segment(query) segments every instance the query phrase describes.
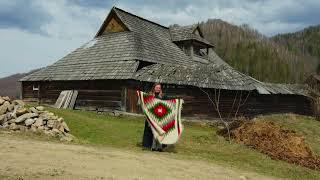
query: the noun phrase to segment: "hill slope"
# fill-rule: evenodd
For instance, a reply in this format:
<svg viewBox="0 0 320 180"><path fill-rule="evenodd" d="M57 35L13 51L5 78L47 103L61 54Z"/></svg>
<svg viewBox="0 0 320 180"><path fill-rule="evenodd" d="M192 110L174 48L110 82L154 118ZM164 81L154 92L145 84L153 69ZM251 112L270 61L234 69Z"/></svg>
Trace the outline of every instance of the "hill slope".
<svg viewBox="0 0 320 180"><path fill-rule="evenodd" d="M317 63L316 59L312 57L306 56L298 52L289 51L286 46L279 44L264 36L255 30L250 28L246 25L239 26L233 25L218 19L210 19L206 22L200 23L200 26L206 39L207 39L212 43L216 45L215 49L218 54L233 67L244 73L254 77L259 80L268 82L291 83L296 83L301 82L311 73L315 71L315 67Z"/></svg>
<svg viewBox="0 0 320 180"><path fill-rule="evenodd" d="M20 93L20 84L18 81L18 80L27 75L39 70L40 69L35 69L37 70L33 70L27 73L20 73L9 76L2 78L0 78L0 96L8 96L16 98L19 97Z"/></svg>

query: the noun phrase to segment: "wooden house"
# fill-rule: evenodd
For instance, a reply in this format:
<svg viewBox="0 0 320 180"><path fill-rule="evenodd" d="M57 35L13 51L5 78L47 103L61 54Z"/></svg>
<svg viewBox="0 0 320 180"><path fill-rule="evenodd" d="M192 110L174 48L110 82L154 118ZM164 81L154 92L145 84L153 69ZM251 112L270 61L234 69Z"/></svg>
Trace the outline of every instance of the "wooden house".
<svg viewBox="0 0 320 180"><path fill-rule="evenodd" d="M78 90L79 94L74 109L82 109L103 111L116 110L138 113L136 90L140 89L146 91L150 88L152 83L159 82L163 84L164 91L169 97L182 97L185 101L182 113L186 116L211 117L231 117L235 115L253 116L258 114L291 112L302 114L311 114L309 99L302 88L296 85L287 85L263 83L232 68L214 52L214 45L204 39L200 28L196 25L192 26L166 27L115 7L113 7L94 38L90 41L51 65L21 79L22 87L22 98L26 100L33 100L51 104L55 102L62 90ZM209 99L219 103L219 112Z"/></svg>

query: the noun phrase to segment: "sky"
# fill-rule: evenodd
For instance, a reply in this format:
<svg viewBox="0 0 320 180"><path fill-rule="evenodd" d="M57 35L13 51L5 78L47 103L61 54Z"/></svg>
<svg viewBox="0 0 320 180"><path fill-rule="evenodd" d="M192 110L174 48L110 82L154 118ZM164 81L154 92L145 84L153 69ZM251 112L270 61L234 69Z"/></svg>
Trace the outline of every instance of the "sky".
<svg viewBox="0 0 320 180"><path fill-rule="evenodd" d="M68 0L0 0L0 78L13 74L27 72L33 69L44 67L53 63L69 53L92 39L110 10L114 6L118 7L134 14L167 26L173 24L187 25L200 22L209 19L220 19L236 25L247 24L267 36L271 36L280 33L294 32L302 29L308 26L320 24L320 0L182 0Z"/></svg>

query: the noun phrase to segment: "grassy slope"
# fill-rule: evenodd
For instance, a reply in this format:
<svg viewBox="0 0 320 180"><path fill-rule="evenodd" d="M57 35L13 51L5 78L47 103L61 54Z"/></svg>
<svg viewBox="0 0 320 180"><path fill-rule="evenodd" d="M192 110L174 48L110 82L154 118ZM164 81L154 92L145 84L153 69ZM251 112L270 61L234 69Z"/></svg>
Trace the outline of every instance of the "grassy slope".
<svg viewBox="0 0 320 180"><path fill-rule="evenodd" d="M216 135L216 128L204 125L185 123L185 130L181 140L175 147L170 150L172 153L168 154L176 158L180 158L201 159L236 168L248 171L252 171L268 175L291 179L320 179L320 172L293 165L283 162L273 160L266 156L242 145L227 142L221 137ZM134 150L141 151L140 146L144 123L142 117L113 117L92 112L75 111L67 110L48 109L51 111L65 118L74 135L79 138L80 143L102 146L109 146ZM273 115L258 118L277 122L302 133L306 136L307 141L311 144L315 151L320 154L320 131L317 130L320 128L320 123L309 117L290 115Z"/></svg>

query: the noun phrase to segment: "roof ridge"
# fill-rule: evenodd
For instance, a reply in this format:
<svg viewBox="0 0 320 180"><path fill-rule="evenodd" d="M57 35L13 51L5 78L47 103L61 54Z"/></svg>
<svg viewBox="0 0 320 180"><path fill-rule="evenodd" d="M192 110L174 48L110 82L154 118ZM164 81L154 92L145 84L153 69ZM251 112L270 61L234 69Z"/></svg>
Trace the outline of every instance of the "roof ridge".
<svg viewBox="0 0 320 180"><path fill-rule="evenodd" d="M169 29L169 27L167 27L158 23L152 21L144 18L140 16L134 14L126 11L115 6L113 6L113 9L118 10L125 13L138 18L144 21L146 21L153 24L161 27L167 29Z"/></svg>
<svg viewBox="0 0 320 180"><path fill-rule="evenodd" d="M199 24L191 24L187 25L183 25L173 26L169 28L171 29L173 29L178 28L176 29L181 28L190 28L194 27L195 28L199 26Z"/></svg>

